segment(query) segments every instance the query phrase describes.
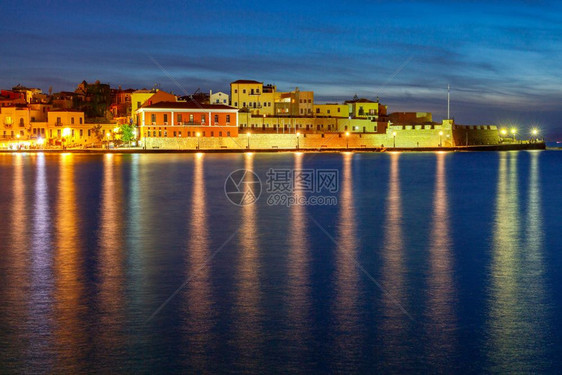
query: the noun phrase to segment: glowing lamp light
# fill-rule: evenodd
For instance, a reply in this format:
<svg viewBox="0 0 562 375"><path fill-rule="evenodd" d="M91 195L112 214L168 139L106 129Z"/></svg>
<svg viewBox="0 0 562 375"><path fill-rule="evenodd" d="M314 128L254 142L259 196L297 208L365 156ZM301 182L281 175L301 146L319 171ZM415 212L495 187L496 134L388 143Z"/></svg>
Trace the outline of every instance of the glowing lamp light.
<svg viewBox="0 0 562 375"><path fill-rule="evenodd" d="M298 138L300 136L300 132L298 132L296 134Z"/></svg>
<svg viewBox="0 0 562 375"><path fill-rule="evenodd" d="M44 143L44 139L40 138L37 139L37 144L39 145L43 145Z"/></svg>
<svg viewBox="0 0 562 375"><path fill-rule="evenodd" d="M538 134L538 130L536 129L532 129L532 133L533 135L537 135Z"/></svg>
<svg viewBox="0 0 562 375"><path fill-rule="evenodd" d="M62 133L63 137L68 137L71 133L71 129L69 128L65 128Z"/></svg>
<svg viewBox="0 0 562 375"><path fill-rule="evenodd" d="M196 136L199 137L202 135L198 132L197 134L196 132Z"/></svg>
<svg viewBox="0 0 562 375"><path fill-rule="evenodd" d="M106 134L107 138L109 138L111 134L109 133L111 132L107 132Z"/></svg>
<svg viewBox="0 0 562 375"><path fill-rule="evenodd" d="M247 136L250 137L251 135L251 133L249 132L247 132Z"/></svg>
<svg viewBox="0 0 562 375"><path fill-rule="evenodd" d="M507 134L507 130L505 129L501 129L501 133L502 135L506 135Z"/></svg>
<svg viewBox="0 0 562 375"><path fill-rule="evenodd" d="M349 136L349 132L347 132L345 134L347 138Z"/></svg>
<svg viewBox="0 0 562 375"><path fill-rule="evenodd" d="M20 134L19 133L15 136L19 139L20 138Z"/></svg>
<svg viewBox="0 0 562 375"><path fill-rule="evenodd" d="M393 136L397 136L395 135L398 133L394 132L392 134Z"/></svg>
<svg viewBox="0 0 562 375"><path fill-rule="evenodd" d="M516 128L512 128L511 131L512 134L515 135L517 131L517 129Z"/></svg>
<svg viewBox="0 0 562 375"><path fill-rule="evenodd" d="M442 130L441 132L440 130L439 135L442 136L443 134Z"/></svg>
<svg viewBox="0 0 562 375"><path fill-rule="evenodd" d="M114 133L115 131L115 133L119 131L119 127L115 127L113 130Z"/></svg>

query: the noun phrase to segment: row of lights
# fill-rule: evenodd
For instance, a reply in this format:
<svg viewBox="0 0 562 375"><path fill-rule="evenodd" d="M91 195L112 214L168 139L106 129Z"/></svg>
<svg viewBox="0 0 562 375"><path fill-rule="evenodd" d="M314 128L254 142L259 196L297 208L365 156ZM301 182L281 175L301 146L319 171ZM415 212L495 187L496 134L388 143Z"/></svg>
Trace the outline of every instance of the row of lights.
<svg viewBox="0 0 562 375"><path fill-rule="evenodd" d="M530 130L531 135L536 136L540 133L539 132L537 128L534 128ZM508 133L509 133L507 128L503 128L500 130L500 134L504 136L508 135ZM510 132L514 137L518 132L517 128L511 128Z"/></svg>

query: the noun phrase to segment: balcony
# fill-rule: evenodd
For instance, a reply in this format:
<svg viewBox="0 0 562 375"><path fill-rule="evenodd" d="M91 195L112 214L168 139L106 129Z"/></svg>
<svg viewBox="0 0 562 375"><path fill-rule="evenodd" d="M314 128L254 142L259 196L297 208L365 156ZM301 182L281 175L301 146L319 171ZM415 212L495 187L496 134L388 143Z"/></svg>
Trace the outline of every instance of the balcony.
<svg viewBox="0 0 562 375"><path fill-rule="evenodd" d="M62 127L63 126L62 122L58 122L58 121L53 125Z"/></svg>

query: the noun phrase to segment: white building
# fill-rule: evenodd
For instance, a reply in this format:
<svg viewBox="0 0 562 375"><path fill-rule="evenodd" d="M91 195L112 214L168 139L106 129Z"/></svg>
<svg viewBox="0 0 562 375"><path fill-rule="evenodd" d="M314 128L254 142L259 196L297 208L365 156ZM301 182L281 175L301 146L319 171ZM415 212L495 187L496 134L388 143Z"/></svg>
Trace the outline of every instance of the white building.
<svg viewBox="0 0 562 375"><path fill-rule="evenodd" d="M210 91L210 104L216 104L229 105L229 95L222 92L212 93L214 92Z"/></svg>

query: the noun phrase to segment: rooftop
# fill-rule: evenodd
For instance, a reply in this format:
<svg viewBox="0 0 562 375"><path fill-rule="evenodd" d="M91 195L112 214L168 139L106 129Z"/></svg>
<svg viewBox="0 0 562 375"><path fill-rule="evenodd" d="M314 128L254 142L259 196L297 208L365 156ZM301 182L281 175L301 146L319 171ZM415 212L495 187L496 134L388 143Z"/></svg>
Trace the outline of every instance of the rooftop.
<svg viewBox="0 0 562 375"><path fill-rule="evenodd" d="M232 84L262 84L262 82L260 82L253 80L238 80L231 83Z"/></svg>
<svg viewBox="0 0 562 375"><path fill-rule="evenodd" d="M219 104L202 104L198 102L194 101L188 101L186 102L160 102L144 107L144 109L189 109L226 109L237 110L236 108L225 105Z"/></svg>

